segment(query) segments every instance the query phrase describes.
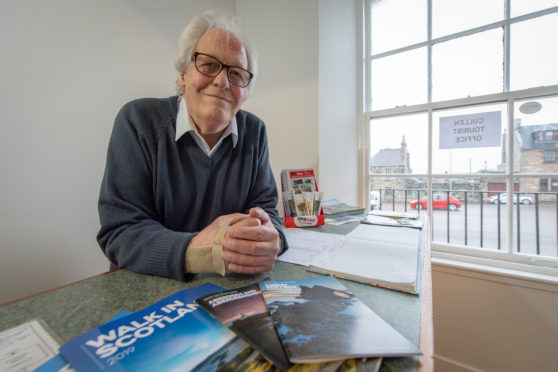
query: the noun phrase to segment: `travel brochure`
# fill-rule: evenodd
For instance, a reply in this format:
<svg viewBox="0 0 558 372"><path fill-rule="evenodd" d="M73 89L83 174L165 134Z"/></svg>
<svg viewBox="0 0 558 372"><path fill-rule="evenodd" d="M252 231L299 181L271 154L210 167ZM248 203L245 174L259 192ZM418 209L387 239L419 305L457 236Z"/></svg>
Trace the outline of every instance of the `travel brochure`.
<svg viewBox="0 0 558 372"><path fill-rule="evenodd" d="M378 371L383 357L418 355L421 351L384 321L333 277L325 277L287 280L264 280L249 286L230 290L208 283L182 290L134 313L123 312L112 320L69 341L58 348L60 353L34 371L139 371L235 371L254 370L284 372L333 371Z"/></svg>
<svg viewBox="0 0 558 372"><path fill-rule="evenodd" d="M133 371L216 370L218 366L230 364L238 365L251 358L253 353L247 344L196 304L195 300L201 296L225 289L211 283L206 283L199 286L180 291L142 310L107 323L89 331L77 337L60 347L60 353L76 371Z"/></svg>
<svg viewBox="0 0 558 372"><path fill-rule="evenodd" d="M259 283L277 331L290 361L294 363L313 363L347 359L417 355L421 353L417 347L405 338L357 298L336 278L329 276L286 280L267 280Z"/></svg>
<svg viewBox="0 0 558 372"><path fill-rule="evenodd" d="M273 324L261 291L256 283L249 286L208 295L198 298L196 302L224 325L232 330L264 356L268 361L272 363L282 371L287 371L292 365L286 355Z"/></svg>

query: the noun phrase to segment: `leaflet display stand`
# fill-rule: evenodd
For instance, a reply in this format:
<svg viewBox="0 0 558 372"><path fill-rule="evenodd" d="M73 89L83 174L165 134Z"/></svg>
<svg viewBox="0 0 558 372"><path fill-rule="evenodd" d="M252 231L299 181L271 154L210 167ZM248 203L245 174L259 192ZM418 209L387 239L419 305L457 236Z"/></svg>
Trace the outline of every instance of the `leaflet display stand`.
<svg viewBox="0 0 558 372"><path fill-rule="evenodd" d="M283 169L281 173L281 181L285 224L286 228L319 226L324 224L324 213L321 204L323 197L323 193L319 192L313 169L308 168L304 169Z"/></svg>

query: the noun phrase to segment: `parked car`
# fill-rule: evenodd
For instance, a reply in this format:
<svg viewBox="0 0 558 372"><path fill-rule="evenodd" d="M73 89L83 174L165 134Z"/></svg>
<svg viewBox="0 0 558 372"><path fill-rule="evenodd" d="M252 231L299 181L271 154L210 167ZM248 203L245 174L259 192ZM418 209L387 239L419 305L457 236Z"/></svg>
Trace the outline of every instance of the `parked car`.
<svg viewBox="0 0 558 372"><path fill-rule="evenodd" d="M434 194L432 203L434 209L448 209L454 211L461 207L461 203L458 199L451 195L449 197L449 208L448 204L447 194ZM427 208L428 204L428 200L426 198L422 198L419 200L414 200L410 202L410 208L423 209Z"/></svg>
<svg viewBox="0 0 558 372"><path fill-rule="evenodd" d="M490 203L497 204L498 202L498 198L500 199L500 203L502 204L506 204L507 202L507 195L506 193L502 193L500 194L495 194L487 198L487 199ZM524 195L520 195L519 198L519 202L524 205L533 204L534 202L533 198L529 196ZM517 195L515 192L513 195L513 203L517 205Z"/></svg>
<svg viewBox="0 0 558 372"><path fill-rule="evenodd" d="M380 206L380 195L379 191L371 191L369 192L370 208L371 210L378 209Z"/></svg>

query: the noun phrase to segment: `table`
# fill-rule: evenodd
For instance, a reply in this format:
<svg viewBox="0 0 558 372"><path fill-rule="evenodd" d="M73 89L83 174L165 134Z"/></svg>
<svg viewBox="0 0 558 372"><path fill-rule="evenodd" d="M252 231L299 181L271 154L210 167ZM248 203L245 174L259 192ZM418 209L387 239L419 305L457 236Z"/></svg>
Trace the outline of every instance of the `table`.
<svg viewBox="0 0 558 372"><path fill-rule="evenodd" d="M207 282L211 282L229 289L248 285L267 278L274 279L283 279L313 277L321 275L307 271L303 266L278 262L272 272L254 275L245 275L235 274L225 277L214 274L197 275L191 282L183 282L160 277L138 274L125 269L116 270L1 306L0 311L0 331L17 325L35 318L42 318L63 343L106 322L122 311L137 311L180 290ZM394 358L384 358L381 371L404 371L429 370L429 347L423 345L425 340L432 340L432 324L423 319L425 314L431 314L431 302L424 288L430 286L430 278L423 277L423 293L419 296L375 287L350 281L342 280L343 284L393 327L412 342L419 345L424 354L420 359L416 357ZM344 233L355 228L357 224L325 227L321 231ZM429 273L429 260L424 260L428 265L424 273Z"/></svg>

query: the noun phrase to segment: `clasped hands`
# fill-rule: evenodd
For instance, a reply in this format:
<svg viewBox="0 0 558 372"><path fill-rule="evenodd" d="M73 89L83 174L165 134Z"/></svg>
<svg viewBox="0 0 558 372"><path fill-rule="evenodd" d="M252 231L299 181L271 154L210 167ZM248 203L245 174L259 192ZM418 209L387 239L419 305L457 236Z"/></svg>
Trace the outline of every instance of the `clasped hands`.
<svg viewBox="0 0 558 372"><path fill-rule="evenodd" d="M221 243L223 249L221 257L228 267L226 271L247 274L253 274L272 270L280 250L280 243L279 234L271 221L269 216L262 208L251 208L248 214L236 213L218 217L191 240L188 248L213 245L215 237L221 228L227 228Z"/></svg>

